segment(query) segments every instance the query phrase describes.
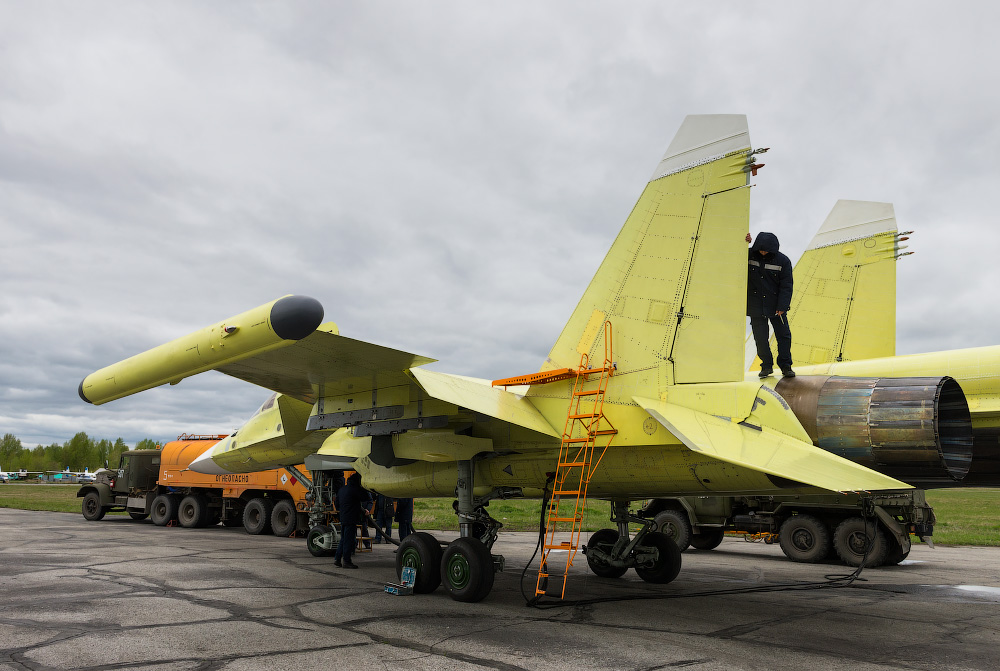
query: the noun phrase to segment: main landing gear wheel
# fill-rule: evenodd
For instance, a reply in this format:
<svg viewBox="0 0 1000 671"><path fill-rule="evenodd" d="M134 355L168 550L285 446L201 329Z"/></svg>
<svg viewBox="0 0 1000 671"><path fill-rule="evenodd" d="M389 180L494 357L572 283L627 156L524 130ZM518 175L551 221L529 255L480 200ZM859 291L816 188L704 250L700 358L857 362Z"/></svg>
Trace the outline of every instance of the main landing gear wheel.
<svg viewBox="0 0 1000 671"><path fill-rule="evenodd" d="M674 580L679 573L681 566L681 553L674 541L668 535L658 532L652 532L645 535L641 540L640 545L649 548L655 548L657 552L657 557L652 565L644 567L636 566L634 571L646 582L658 584L665 584Z"/></svg>
<svg viewBox="0 0 1000 671"><path fill-rule="evenodd" d="M700 550L712 550L718 547L722 542L726 533L723 528L716 528L704 530L699 534L692 535L690 542L691 547Z"/></svg>
<svg viewBox="0 0 1000 671"><path fill-rule="evenodd" d="M592 572L599 577L612 578L618 578L625 574L628 568L613 566L595 556L588 552L586 555L589 567ZM610 529L602 529L592 534L587 544L588 548L600 547L604 551L609 553L618 539L619 535L617 531Z"/></svg>
<svg viewBox="0 0 1000 671"><path fill-rule="evenodd" d="M794 562L813 563L824 561L828 555L831 541L830 532L822 521L811 515L800 514L794 515L783 522L779 530L779 544L786 557Z"/></svg>
<svg viewBox="0 0 1000 671"><path fill-rule="evenodd" d="M455 600L463 602L479 602L491 591L495 576L492 556L488 548L479 539L464 537L451 542L443 553L441 561L441 575L443 584Z"/></svg>
<svg viewBox="0 0 1000 671"><path fill-rule="evenodd" d="M407 535L400 544L396 554L396 567L397 577L401 579L403 567L411 567L416 569L416 580L414 586L414 592L420 594L433 592L441 583L441 573L443 549L436 539L430 534L423 532L418 532Z"/></svg>
<svg viewBox="0 0 1000 671"><path fill-rule="evenodd" d="M865 554L866 547L871 543L865 567L873 568L882 565L885 561L888 550L888 544L885 534L878 523L873 520L866 521L860 517L852 517L845 520L838 525L834 533L833 541L838 555L844 563L853 566L860 566Z"/></svg>
<svg viewBox="0 0 1000 671"><path fill-rule="evenodd" d="M657 514L654 518L659 532L671 538L677 546L679 551L682 552L690 546L692 538L692 532L690 524L685 514L675 510L666 510Z"/></svg>
<svg viewBox="0 0 1000 671"><path fill-rule="evenodd" d="M101 506L100 495L94 491L90 491L84 498L82 504L82 513L85 518L90 521L96 521L100 520L105 516L106 510Z"/></svg>
<svg viewBox="0 0 1000 671"><path fill-rule="evenodd" d="M306 539L307 548L312 555L318 557L329 557L335 555L339 540L335 529L326 525L318 525L309 530Z"/></svg>

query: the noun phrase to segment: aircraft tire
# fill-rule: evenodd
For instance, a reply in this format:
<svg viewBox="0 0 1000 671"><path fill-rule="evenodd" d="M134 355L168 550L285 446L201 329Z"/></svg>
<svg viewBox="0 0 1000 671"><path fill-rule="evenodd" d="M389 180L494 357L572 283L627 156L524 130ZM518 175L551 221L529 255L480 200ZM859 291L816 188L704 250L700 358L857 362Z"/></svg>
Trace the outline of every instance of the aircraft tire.
<svg viewBox="0 0 1000 671"><path fill-rule="evenodd" d="M872 545L865 565L869 568L880 566L885 562L888 551L888 542L885 534L879 524L873 520L866 521L860 517L851 517L841 522L837 527L834 533L833 540L838 555L845 564L852 566L860 566L862 561L867 543L871 541Z"/></svg>
<svg viewBox="0 0 1000 671"><path fill-rule="evenodd" d="M260 535L270 533L271 529L270 515L272 511L273 505L270 501L264 498L259 497L250 500L245 506L243 514L243 524L246 531L252 535Z"/></svg>
<svg viewBox="0 0 1000 671"><path fill-rule="evenodd" d="M692 537L692 531L691 526L686 514L680 511L672 510L663 510L653 518L657 525L658 532L666 535L672 539L677 546L681 553L690 546Z"/></svg>
<svg viewBox="0 0 1000 671"><path fill-rule="evenodd" d="M271 513L270 519L272 530L275 536L284 537L289 537L295 532L297 524L297 518L295 509L291 500L287 499L283 499L275 504Z"/></svg>
<svg viewBox="0 0 1000 671"><path fill-rule="evenodd" d="M84 496L82 503L82 513L85 518L90 521L96 521L100 520L105 516L106 512L105 508L101 506L100 497L99 492L92 491Z"/></svg>
<svg viewBox="0 0 1000 671"><path fill-rule="evenodd" d="M611 578L619 578L627 572L627 567L616 567L608 564L587 553L587 559L590 570L596 575L600 577ZM610 529L602 529L592 534L587 544L588 547L607 546L603 549L609 550L617 541L619 535L617 531Z"/></svg>
<svg viewBox="0 0 1000 671"><path fill-rule="evenodd" d="M130 518L135 521L143 521L149 517L148 513L130 512L128 513Z"/></svg>
<svg viewBox="0 0 1000 671"><path fill-rule="evenodd" d="M699 550L708 551L717 548L722 542L725 536L725 532L723 528L712 528L705 529L699 534L692 535L690 543L691 547Z"/></svg>
<svg viewBox="0 0 1000 671"><path fill-rule="evenodd" d="M425 532L416 532L408 535L402 540L396 553L396 568L397 578L401 579L403 567L412 567L416 569L416 577L414 587L414 593L429 593L435 591L441 583L441 572L443 549L434 536Z"/></svg>
<svg viewBox="0 0 1000 671"><path fill-rule="evenodd" d="M151 518L154 524L158 526L166 526L176 517L177 509L177 503L176 498L170 495L162 494L156 497L153 502L151 508Z"/></svg>
<svg viewBox="0 0 1000 671"><path fill-rule="evenodd" d="M476 538L464 537L451 542L443 552L440 566L442 582L454 600L462 602L479 602L491 591L495 577L492 555L484 544Z"/></svg>
<svg viewBox="0 0 1000 671"><path fill-rule="evenodd" d="M318 525L309 530L306 539L307 548L312 555L316 557L330 557L335 555L337 547L326 548L321 545L319 539L332 531L332 527L325 525Z"/></svg>
<svg viewBox="0 0 1000 671"><path fill-rule="evenodd" d="M641 544L646 547L654 547L657 551L657 559L652 567L642 567L636 566L635 570L639 577L646 582L657 584L666 584L674 580L680 572L681 564L681 553L674 541L668 535L658 532L650 532L643 537Z"/></svg>
<svg viewBox="0 0 1000 671"><path fill-rule="evenodd" d="M792 561L806 563L815 563L823 561L828 555L831 539L830 531L822 521L811 515L800 514L791 516L783 522L779 530L779 544L786 557Z"/></svg>
<svg viewBox="0 0 1000 671"><path fill-rule="evenodd" d="M199 494L191 494L184 497L179 504L177 511L178 520L180 525L185 528L196 528L205 526L207 511L207 505L204 497Z"/></svg>

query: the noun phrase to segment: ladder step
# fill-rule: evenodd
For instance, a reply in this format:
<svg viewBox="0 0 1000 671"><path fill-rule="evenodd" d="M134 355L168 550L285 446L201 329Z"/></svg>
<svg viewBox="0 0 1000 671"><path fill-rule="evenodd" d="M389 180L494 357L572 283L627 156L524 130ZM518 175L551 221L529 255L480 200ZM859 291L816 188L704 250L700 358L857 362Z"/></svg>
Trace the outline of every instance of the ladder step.
<svg viewBox="0 0 1000 671"><path fill-rule="evenodd" d="M577 522L582 520L582 516L576 516L572 517L550 517L548 522Z"/></svg>
<svg viewBox="0 0 1000 671"><path fill-rule="evenodd" d="M561 490L552 492L553 495L557 495L561 496L570 495L578 496L581 492L578 490Z"/></svg>
<svg viewBox="0 0 1000 671"><path fill-rule="evenodd" d="M589 435L588 437L574 438L564 438L562 442L565 443L575 443L588 442L590 439Z"/></svg>
<svg viewBox="0 0 1000 671"><path fill-rule="evenodd" d="M611 429L609 430L602 430L591 432L591 436L614 435L618 434L616 429Z"/></svg>
<svg viewBox="0 0 1000 671"><path fill-rule="evenodd" d="M587 413L585 414L573 414L569 415L569 419L593 419L599 416L595 413Z"/></svg>
<svg viewBox="0 0 1000 671"><path fill-rule="evenodd" d="M601 394L600 390L592 390L589 391L574 392L573 396L586 396Z"/></svg>
<svg viewBox="0 0 1000 671"><path fill-rule="evenodd" d="M552 544L543 544L544 549L567 549L565 550L573 549L573 545L569 542L562 542L564 543Z"/></svg>
<svg viewBox="0 0 1000 671"><path fill-rule="evenodd" d="M588 462L565 462L557 464L561 468L578 467L585 466L589 465Z"/></svg>

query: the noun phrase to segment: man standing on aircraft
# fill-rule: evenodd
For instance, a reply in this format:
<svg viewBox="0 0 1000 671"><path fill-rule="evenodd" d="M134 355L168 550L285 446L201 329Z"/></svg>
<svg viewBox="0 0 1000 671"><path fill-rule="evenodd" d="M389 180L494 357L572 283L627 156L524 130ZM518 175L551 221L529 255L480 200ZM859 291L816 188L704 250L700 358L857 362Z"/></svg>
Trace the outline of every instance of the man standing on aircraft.
<svg viewBox="0 0 1000 671"><path fill-rule="evenodd" d="M774 234L762 231L749 249L749 259L747 313L751 320L751 327L761 363L760 378L769 377L773 371L773 358L769 343L769 322L774 332L778 352L777 363L784 377L794 377L791 354L791 335L787 317L793 290L793 279L791 263L787 257L779 251L779 241ZM745 238L748 243L753 242L749 232Z"/></svg>

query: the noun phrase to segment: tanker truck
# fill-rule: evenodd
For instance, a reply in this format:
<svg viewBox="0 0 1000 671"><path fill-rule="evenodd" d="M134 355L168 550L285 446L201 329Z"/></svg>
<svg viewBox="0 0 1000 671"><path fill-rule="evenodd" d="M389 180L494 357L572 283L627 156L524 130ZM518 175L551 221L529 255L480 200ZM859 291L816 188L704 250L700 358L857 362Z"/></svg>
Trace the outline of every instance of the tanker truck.
<svg viewBox="0 0 1000 671"><path fill-rule="evenodd" d="M82 501L82 513L87 520L100 520L110 511L125 511L134 521L149 518L158 526L177 525L188 528L211 526L221 523L225 526L243 526L248 533L287 536L307 529L309 504L305 500L311 484L303 468L278 469L246 474L207 475L188 470L188 464L225 436L188 435L185 434L155 450L134 450L122 453L117 470L102 469L98 471L94 482L85 484L76 494Z"/></svg>

